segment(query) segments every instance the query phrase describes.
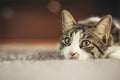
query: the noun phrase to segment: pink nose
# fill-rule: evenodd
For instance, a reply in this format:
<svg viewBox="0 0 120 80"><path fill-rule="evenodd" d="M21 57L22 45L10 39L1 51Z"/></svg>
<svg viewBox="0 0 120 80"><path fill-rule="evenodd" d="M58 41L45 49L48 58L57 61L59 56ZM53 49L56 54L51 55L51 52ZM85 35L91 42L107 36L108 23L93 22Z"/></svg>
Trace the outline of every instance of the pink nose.
<svg viewBox="0 0 120 80"><path fill-rule="evenodd" d="M77 53L75 51L71 51L69 52L71 56L73 56Z"/></svg>

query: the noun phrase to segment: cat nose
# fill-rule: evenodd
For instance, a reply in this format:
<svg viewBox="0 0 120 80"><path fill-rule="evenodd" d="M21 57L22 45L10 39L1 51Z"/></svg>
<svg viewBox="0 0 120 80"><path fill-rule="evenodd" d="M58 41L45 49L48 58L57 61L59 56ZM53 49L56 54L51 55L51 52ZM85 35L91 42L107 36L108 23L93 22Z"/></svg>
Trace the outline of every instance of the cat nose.
<svg viewBox="0 0 120 80"><path fill-rule="evenodd" d="M73 56L77 53L75 51L71 51L69 52L71 56Z"/></svg>

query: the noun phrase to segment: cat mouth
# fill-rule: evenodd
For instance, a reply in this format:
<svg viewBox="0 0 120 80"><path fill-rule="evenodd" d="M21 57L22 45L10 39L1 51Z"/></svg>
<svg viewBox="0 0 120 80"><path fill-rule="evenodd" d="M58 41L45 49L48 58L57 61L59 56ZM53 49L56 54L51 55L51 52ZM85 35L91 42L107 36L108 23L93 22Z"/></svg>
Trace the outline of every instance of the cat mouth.
<svg viewBox="0 0 120 80"><path fill-rule="evenodd" d="M72 55L70 59L79 59L80 55L81 54L76 53Z"/></svg>

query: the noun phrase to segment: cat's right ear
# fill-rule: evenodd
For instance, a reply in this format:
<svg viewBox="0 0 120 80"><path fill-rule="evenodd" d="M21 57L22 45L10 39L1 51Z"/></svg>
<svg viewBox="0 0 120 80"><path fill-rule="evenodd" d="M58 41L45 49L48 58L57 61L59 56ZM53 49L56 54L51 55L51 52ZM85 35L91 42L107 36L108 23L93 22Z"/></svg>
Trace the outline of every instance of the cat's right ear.
<svg viewBox="0 0 120 80"><path fill-rule="evenodd" d="M67 10L63 10L62 13L62 32L64 32L74 27L75 24L77 24L75 20L72 16Z"/></svg>

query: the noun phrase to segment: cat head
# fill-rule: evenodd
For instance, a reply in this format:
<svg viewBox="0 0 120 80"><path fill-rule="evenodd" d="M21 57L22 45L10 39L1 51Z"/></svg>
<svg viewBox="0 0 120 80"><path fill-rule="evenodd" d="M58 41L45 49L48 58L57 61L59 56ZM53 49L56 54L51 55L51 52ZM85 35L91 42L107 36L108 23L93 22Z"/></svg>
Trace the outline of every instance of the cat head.
<svg viewBox="0 0 120 80"><path fill-rule="evenodd" d="M70 13L66 10L63 10L62 15L62 35L60 39L60 52L65 58L70 59L81 59L98 58L102 58L104 56L105 52L106 51L108 46L110 46L111 41L110 38L110 32L112 23L112 19L111 15L107 15L102 18L97 22L90 24L92 22L84 23L86 24L82 23L82 24L77 23Z"/></svg>

